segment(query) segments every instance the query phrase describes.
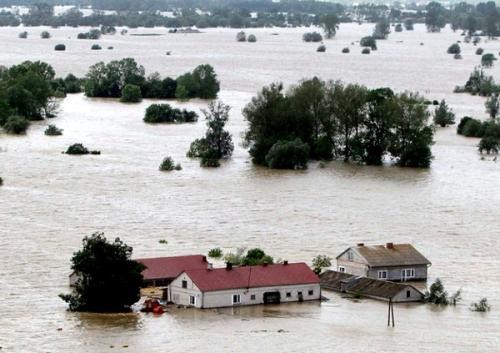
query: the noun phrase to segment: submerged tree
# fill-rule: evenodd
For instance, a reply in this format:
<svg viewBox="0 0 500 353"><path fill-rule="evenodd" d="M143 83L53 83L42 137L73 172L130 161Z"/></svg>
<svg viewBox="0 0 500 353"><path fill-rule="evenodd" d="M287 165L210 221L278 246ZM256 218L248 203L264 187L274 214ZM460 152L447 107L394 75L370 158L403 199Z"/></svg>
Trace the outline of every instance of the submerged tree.
<svg viewBox="0 0 500 353"><path fill-rule="evenodd" d="M336 34L337 29L338 31L340 21L336 14L332 13L331 13L324 16L320 18L320 24L324 31L325 35L326 38L329 39L335 36Z"/></svg>
<svg viewBox="0 0 500 353"><path fill-rule="evenodd" d="M201 158L201 166L214 167L218 167L220 158L221 159L229 158L232 154L234 147L230 133L224 129L229 117L230 106L219 101L209 103L208 110L202 110L203 113L207 122L207 129L205 137L193 141L187 154L188 158Z"/></svg>
<svg viewBox="0 0 500 353"><path fill-rule="evenodd" d="M500 98L499 93L495 93L490 96L487 99L485 103L486 110L488 113L491 119L494 120L497 116L500 110Z"/></svg>
<svg viewBox="0 0 500 353"><path fill-rule="evenodd" d="M446 291L442 282L438 277L430 287L430 291L426 292L425 297L426 301L433 304L444 305L454 305L461 300L461 291L459 290L451 296L449 296L447 291Z"/></svg>
<svg viewBox="0 0 500 353"><path fill-rule="evenodd" d="M142 272L145 266L131 259L132 249L117 237L112 243L106 239L103 233L97 232L83 239L83 248L73 255L71 268L78 277L73 294L61 295L59 296L69 304L69 309L73 311L116 312L129 310L131 305L138 301L140 297L140 289L143 279Z"/></svg>
<svg viewBox="0 0 500 353"><path fill-rule="evenodd" d="M312 261L312 266L313 264L314 271L317 275L321 273L323 268L327 268L331 266L332 264L331 260L332 260L330 256L324 255L317 255Z"/></svg>
<svg viewBox="0 0 500 353"><path fill-rule="evenodd" d="M450 125L455 123L455 115L445 102L445 100L442 100L437 108L435 109L434 114L434 123L443 127Z"/></svg>
<svg viewBox="0 0 500 353"><path fill-rule="evenodd" d="M446 25L445 10L443 6L437 2L433 1L428 3L426 7L426 11L425 22L428 32L439 32Z"/></svg>

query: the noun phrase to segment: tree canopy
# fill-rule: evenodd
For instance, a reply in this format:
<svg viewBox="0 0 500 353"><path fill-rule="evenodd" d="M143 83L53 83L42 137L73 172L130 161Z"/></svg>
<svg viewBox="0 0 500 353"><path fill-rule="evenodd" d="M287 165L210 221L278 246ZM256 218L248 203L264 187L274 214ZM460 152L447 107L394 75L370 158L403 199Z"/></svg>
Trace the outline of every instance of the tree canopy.
<svg viewBox="0 0 500 353"><path fill-rule="evenodd" d="M140 297L140 289L143 279L142 273L144 269L143 265L131 259L132 249L117 237L114 241L109 241L105 238L103 233L97 232L83 239L83 247L73 255L71 269L79 276L73 293L59 296L69 304L69 309L73 311L113 312L128 311L131 305L138 301Z"/></svg>

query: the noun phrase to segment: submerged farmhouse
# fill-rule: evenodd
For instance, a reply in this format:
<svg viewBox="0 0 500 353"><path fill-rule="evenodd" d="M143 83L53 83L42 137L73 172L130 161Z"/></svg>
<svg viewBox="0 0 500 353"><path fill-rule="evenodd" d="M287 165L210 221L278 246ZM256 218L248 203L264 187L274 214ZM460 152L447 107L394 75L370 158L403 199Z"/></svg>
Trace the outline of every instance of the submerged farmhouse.
<svg viewBox="0 0 500 353"><path fill-rule="evenodd" d="M412 285L404 283L397 283L384 280L373 279L365 277L356 276L341 272L328 270L320 275L321 281L321 288L348 294L380 300L391 301L396 303L401 302L418 302L424 300L424 294Z"/></svg>
<svg viewBox="0 0 500 353"><path fill-rule="evenodd" d="M184 271L169 285L169 299L176 304L191 306L199 308L211 308L298 301L319 300L321 295L320 290L320 278L304 263L289 263L285 262L281 264L274 264L254 266L233 267L230 263L224 268L215 269L207 268L200 270L193 269Z"/></svg>
<svg viewBox="0 0 500 353"><path fill-rule="evenodd" d="M341 272L374 279L394 281L423 280L427 280L427 269L432 263L419 252L410 244L398 244L388 243L384 245L367 246L361 243L356 246L350 247L337 256L337 270Z"/></svg>

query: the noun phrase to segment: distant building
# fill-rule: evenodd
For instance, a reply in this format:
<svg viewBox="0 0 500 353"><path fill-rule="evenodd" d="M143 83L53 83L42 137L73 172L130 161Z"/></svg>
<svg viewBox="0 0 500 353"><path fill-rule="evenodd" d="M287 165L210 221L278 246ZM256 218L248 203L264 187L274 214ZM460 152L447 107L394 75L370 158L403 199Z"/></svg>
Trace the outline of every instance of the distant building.
<svg viewBox="0 0 500 353"><path fill-rule="evenodd" d="M398 244L388 243L384 245L366 246L361 243L356 246L350 247L337 256L337 271L353 275L382 280L396 281L423 280L427 280L427 269L432 263L419 252L410 244Z"/></svg>
<svg viewBox="0 0 500 353"><path fill-rule="evenodd" d="M184 256L161 257L153 258L134 259L142 264L147 268L142 272L143 276L143 286L167 286L173 280L180 275L183 271L191 269L205 269L211 265L207 260L206 256L202 255L188 255ZM69 280L70 286L74 286L79 279L79 275L73 271L69 276Z"/></svg>
<svg viewBox="0 0 500 353"><path fill-rule="evenodd" d="M349 274L336 271L332 271L328 270L320 275L321 281L321 288L340 292L358 296L381 300L396 302L418 302L424 300L424 294L418 289L411 285L403 283L397 283L384 280L371 279L371 278L355 276Z"/></svg>
<svg viewBox="0 0 500 353"><path fill-rule="evenodd" d="M232 267L231 263L224 268L198 270L194 269L183 271L169 286L169 299L177 304L202 308L210 308L299 301L314 300L319 300L321 295L320 281L317 275L304 263L286 263L255 266Z"/></svg>

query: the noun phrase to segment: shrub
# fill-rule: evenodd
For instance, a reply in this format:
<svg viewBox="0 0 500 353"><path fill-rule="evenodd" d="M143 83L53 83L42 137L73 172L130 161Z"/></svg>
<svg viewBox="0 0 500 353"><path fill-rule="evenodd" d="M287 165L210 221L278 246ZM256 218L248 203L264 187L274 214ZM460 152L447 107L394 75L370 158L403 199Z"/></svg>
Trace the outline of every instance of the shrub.
<svg viewBox="0 0 500 353"><path fill-rule="evenodd" d="M401 23L397 23L399 24L396 24L395 28L395 32L402 32L403 30L402 24Z"/></svg>
<svg viewBox="0 0 500 353"><path fill-rule="evenodd" d="M170 171L174 170L176 166L173 159L171 157L167 157L165 158L164 158L159 168L160 171Z"/></svg>
<svg viewBox="0 0 500 353"><path fill-rule="evenodd" d="M44 133L45 135L50 136L55 136L62 135L62 129L58 128L55 125L49 124Z"/></svg>
<svg viewBox="0 0 500 353"><path fill-rule="evenodd" d="M76 143L71 145L67 148L67 149L65 153L67 154L74 155L81 155L88 154L90 153L88 149L80 143Z"/></svg>
<svg viewBox="0 0 500 353"><path fill-rule="evenodd" d="M486 54L484 54L481 58L481 65L485 67L489 67L493 66L494 61L497 60L494 55L495 54L488 53Z"/></svg>
<svg viewBox="0 0 500 353"><path fill-rule="evenodd" d="M344 47L342 50L342 53L350 53L350 49L348 47Z"/></svg>
<svg viewBox="0 0 500 353"><path fill-rule="evenodd" d="M97 44L93 44L91 47L91 50L101 50L102 48L101 46Z"/></svg>
<svg viewBox="0 0 500 353"><path fill-rule="evenodd" d="M115 48L112 46L108 46L107 48L108 50L112 50Z"/></svg>
<svg viewBox="0 0 500 353"><path fill-rule="evenodd" d="M476 52L474 53L477 55L482 55L484 51L482 48L477 48Z"/></svg>
<svg viewBox="0 0 500 353"><path fill-rule="evenodd" d="M441 126L442 127L455 123L455 115L445 102L445 100L442 100L437 108L435 109L434 114L434 123Z"/></svg>
<svg viewBox="0 0 500 353"><path fill-rule="evenodd" d="M477 303L472 303L470 309L471 310L477 312L486 312L491 310L491 308L487 301L487 298L483 298Z"/></svg>
<svg viewBox="0 0 500 353"><path fill-rule="evenodd" d="M238 32L236 36L236 40L239 42L245 42L247 40L246 35L244 31L239 31L241 32Z"/></svg>
<svg viewBox="0 0 500 353"><path fill-rule="evenodd" d="M462 134L467 137L482 137L484 134L484 130L485 132L484 126L480 120L469 118L464 124L462 131Z"/></svg>
<svg viewBox="0 0 500 353"><path fill-rule="evenodd" d="M409 31L414 30L414 26L413 21L414 20L408 19L406 21L405 19L404 25L406 30Z"/></svg>
<svg viewBox="0 0 500 353"><path fill-rule="evenodd" d="M461 49L458 43L454 43L447 49L447 53L450 54L459 54L461 53Z"/></svg>
<svg viewBox="0 0 500 353"><path fill-rule="evenodd" d="M327 268L331 266L332 264L332 258L326 255L317 255L312 261L313 269L314 267L314 272L319 275L321 272L323 268Z"/></svg>
<svg viewBox="0 0 500 353"><path fill-rule="evenodd" d="M370 54L371 52L369 48L363 48L361 52L363 54Z"/></svg>
<svg viewBox="0 0 500 353"><path fill-rule="evenodd" d="M454 55L454 59L459 59L457 60L461 59L462 59L462 58L461 54L457 54L459 53L455 54Z"/></svg>
<svg viewBox="0 0 500 353"><path fill-rule="evenodd" d="M216 259L218 259L222 258L223 254L223 253L222 249L218 248L211 248L208 253L208 257Z"/></svg>
<svg viewBox="0 0 500 353"><path fill-rule="evenodd" d="M141 90L139 86L131 84L127 84L122 89L120 101L123 102L129 102L133 103L140 102L142 99Z"/></svg>
<svg viewBox="0 0 500 353"><path fill-rule="evenodd" d="M55 44L54 50L57 51L64 51L66 50L66 46L63 44L57 44L56 46Z"/></svg>
<svg viewBox="0 0 500 353"><path fill-rule="evenodd" d="M8 133L15 134L20 134L25 133L27 129L29 126L29 121L25 118L21 116L13 115L7 118L3 126L4 130Z"/></svg>
<svg viewBox="0 0 500 353"><path fill-rule="evenodd" d="M27 39L28 35L28 32L24 31L24 32L19 33L18 37L22 39Z"/></svg>
<svg viewBox="0 0 500 353"><path fill-rule="evenodd" d="M101 36L101 31L97 29L92 29L88 32L83 33L79 33L77 36L77 39L91 39L96 40L100 38Z"/></svg>
<svg viewBox="0 0 500 353"><path fill-rule="evenodd" d="M368 47L372 49L370 50L377 50L376 39L372 36L367 36L360 39L360 46L364 47Z"/></svg>
<svg viewBox="0 0 500 353"><path fill-rule="evenodd" d="M326 52L326 46L322 44L323 45L321 45L317 48L317 52Z"/></svg>
<svg viewBox="0 0 500 353"><path fill-rule="evenodd" d="M72 74L68 74L64 80L65 93L78 93L82 91L81 84L81 80Z"/></svg>
<svg viewBox="0 0 500 353"><path fill-rule="evenodd" d="M147 123L163 123L186 122L192 122L197 121L198 115L193 111L188 111L185 109L181 110L176 108L172 108L169 104L151 104L147 109L143 121Z"/></svg>
<svg viewBox="0 0 500 353"><path fill-rule="evenodd" d="M303 41L308 42L319 42L323 40L323 39L320 33L316 32L309 32L303 34Z"/></svg>
<svg viewBox="0 0 500 353"><path fill-rule="evenodd" d="M298 138L291 141L281 140L275 143L269 150L265 158L267 164L270 168L279 169L306 169L309 156L310 148L308 144L304 143L301 139Z"/></svg>
<svg viewBox="0 0 500 353"><path fill-rule="evenodd" d="M478 36L474 36L472 41L473 43L473 45L477 45L481 40L482 39Z"/></svg>
<svg viewBox="0 0 500 353"><path fill-rule="evenodd" d="M252 42L252 43L257 41L257 39L255 35L251 34L252 35L249 35L247 40L249 41L247 42Z"/></svg>
<svg viewBox="0 0 500 353"><path fill-rule="evenodd" d="M42 39L49 39L51 36L49 32L47 31L42 31L40 35Z"/></svg>
<svg viewBox="0 0 500 353"><path fill-rule="evenodd" d="M471 120L474 119L468 116L464 116L460 121L457 127L457 134L462 135L463 135L464 128L467 123Z"/></svg>
<svg viewBox="0 0 500 353"><path fill-rule="evenodd" d="M461 292L459 289L453 296L448 296L448 294L439 278L437 278L434 283L430 287L430 291L426 292L425 298L427 302L440 305L451 305L449 304L455 305L460 299Z"/></svg>
<svg viewBox="0 0 500 353"><path fill-rule="evenodd" d="M487 153L488 154L498 154L498 153L500 149L500 139L490 136L486 136L481 139L479 144L478 149L482 155L483 151Z"/></svg>

